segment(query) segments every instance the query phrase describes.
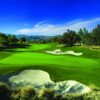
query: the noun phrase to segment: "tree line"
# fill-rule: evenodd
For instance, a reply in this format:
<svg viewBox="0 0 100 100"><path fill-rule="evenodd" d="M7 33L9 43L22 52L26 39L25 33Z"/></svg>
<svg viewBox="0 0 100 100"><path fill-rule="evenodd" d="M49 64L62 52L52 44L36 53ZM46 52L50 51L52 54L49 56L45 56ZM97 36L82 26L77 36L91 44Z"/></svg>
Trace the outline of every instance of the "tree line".
<svg viewBox="0 0 100 100"><path fill-rule="evenodd" d="M81 46L82 45L93 46L91 45L100 46L100 25L98 24L96 28L94 28L90 33L86 28L82 29L80 28L78 32L76 33L75 31L71 30L68 29L65 33L62 33L64 34L60 37L56 37L58 36L55 37L53 37L47 41L50 42L56 42L60 44L62 44L66 46L70 46L77 45L77 44Z"/></svg>
<svg viewBox="0 0 100 100"><path fill-rule="evenodd" d="M19 39L17 39L15 35L8 35L8 36L3 33L0 33L0 47L4 47L7 46L5 47L12 46L16 46L14 45L18 42L23 43L21 42L26 42L26 41L25 37L23 37Z"/></svg>
<svg viewBox="0 0 100 100"><path fill-rule="evenodd" d="M62 45L69 46L80 45L80 46L82 45L93 46L91 45L100 46L100 25L98 24L96 28L94 28L90 33L86 28L82 29L80 28L78 32L76 33L75 31L71 30L68 29L62 36L57 36L50 38L52 39L46 40L34 40L28 41L27 39L27 43L33 43L37 44L50 43L55 42L59 44L64 44ZM0 46L13 46L17 43L19 42L21 43L26 42L26 41L25 37L23 37L19 39L17 39L15 35L8 35L8 36L2 33L0 33Z"/></svg>

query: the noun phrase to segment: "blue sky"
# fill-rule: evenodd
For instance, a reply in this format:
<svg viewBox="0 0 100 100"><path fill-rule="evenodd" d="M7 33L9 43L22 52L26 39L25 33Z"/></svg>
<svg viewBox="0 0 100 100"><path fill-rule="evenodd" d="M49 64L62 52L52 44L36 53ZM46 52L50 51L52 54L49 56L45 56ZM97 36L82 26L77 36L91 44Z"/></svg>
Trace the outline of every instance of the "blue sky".
<svg viewBox="0 0 100 100"><path fill-rule="evenodd" d="M76 32L80 29L78 28L83 28L85 27L90 31L98 25L96 24L100 24L100 1L98 0L0 0L0 32L2 32L8 34L17 34L36 35L59 35L64 33L67 29L71 29L76 31Z"/></svg>

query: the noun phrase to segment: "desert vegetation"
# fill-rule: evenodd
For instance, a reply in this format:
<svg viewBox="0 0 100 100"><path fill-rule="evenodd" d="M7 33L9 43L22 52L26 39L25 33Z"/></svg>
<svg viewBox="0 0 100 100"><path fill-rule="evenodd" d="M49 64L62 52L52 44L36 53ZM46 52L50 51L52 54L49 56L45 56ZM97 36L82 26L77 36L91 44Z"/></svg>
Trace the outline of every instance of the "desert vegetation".
<svg viewBox="0 0 100 100"><path fill-rule="evenodd" d="M55 90L51 89L45 89L41 90L38 94L35 93L35 89L32 87L22 87L15 89L9 89L7 85L4 83L0 83L0 99L3 100L99 100L100 98L100 89L93 89L88 93L83 94L79 95L80 94L74 94L66 93L66 94L62 96L62 95L56 93Z"/></svg>

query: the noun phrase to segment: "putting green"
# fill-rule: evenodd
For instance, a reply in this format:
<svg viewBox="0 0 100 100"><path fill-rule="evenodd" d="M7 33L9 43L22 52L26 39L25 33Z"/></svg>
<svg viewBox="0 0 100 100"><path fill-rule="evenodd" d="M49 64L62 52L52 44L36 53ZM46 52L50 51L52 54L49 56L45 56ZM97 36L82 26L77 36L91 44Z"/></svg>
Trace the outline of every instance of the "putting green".
<svg viewBox="0 0 100 100"><path fill-rule="evenodd" d="M99 80L100 74L99 75L100 67L100 52L95 51L87 49L88 48L76 47L56 47L56 44L30 44L30 47L28 48L7 49L5 49L9 51L7 51L0 52L0 75L4 75L8 73L15 72L26 69L39 69L47 71L50 75L52 80L56 81L67 80L74 80L78 81L87 85L94 84L100 87L100 78ZM49 50L54 50L56 49L60 49L63 51L70 51L81 52L84 54L80 56L77 56L68 54L62 55L58 55L48 54L42 51ZM13 52L10 51L11 49Z"/></svg>

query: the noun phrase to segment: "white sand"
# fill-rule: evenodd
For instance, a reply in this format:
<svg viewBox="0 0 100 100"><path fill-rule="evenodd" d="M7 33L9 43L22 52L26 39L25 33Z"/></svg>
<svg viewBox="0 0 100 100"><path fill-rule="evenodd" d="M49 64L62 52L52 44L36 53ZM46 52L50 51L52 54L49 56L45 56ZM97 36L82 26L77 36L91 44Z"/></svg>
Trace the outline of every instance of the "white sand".
<svg viewBox="0 0 100 100"><path fill-rule="evenodd" d="M66 93L76 93L81 94L89 91L91 89L86 86L76 81L68 80L69 81L65 81L57 82L55 87L54 88L57 92L63 95Z"/></svg>
<svg viewBox="0 0 100 100"><path fill-rule="evenodd" d="M25 70L21 72L17 75L15 75L9 78L9 81L12 83L13 82L17 84L23 83L27 83L25 84L29 83L34 84L41 85L45 84L49 82L49 83L53 82L50 80L50 77L48 73L44 71L38 70Z"/></svg>
<svg viewBox="0 0 100 100"><path fill-rule="evenodd" d="M81 94L89 91L91 89L86 86L78 82L70 80L65 81L57 82L56 83L51 80L50 81L50 77L48 73L44 71L38 70L26 70L21 72L17 75L15 75L9 78L9 82L10 82L12 87L14 88L22 86L32 86L36 89L37 93L42 89L45 88L51 88L55 89L57 93L59 93L63 95L66 93L77 93Z"/></svg>
<svg viewBox="0 0 100 100"><path fill-rule="evenodd" d="M58 54L56 55L61 54L70 54L78 56L82 55L84 53L76 53L73 51L69 51L63 52L62 53L60 49L57 49L53 51L44 51L44 52L52 54Z"/></svg>

